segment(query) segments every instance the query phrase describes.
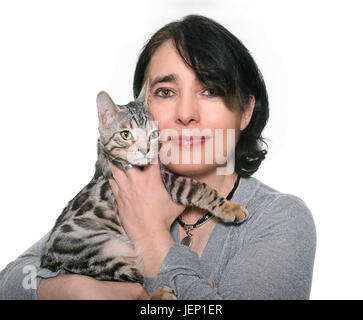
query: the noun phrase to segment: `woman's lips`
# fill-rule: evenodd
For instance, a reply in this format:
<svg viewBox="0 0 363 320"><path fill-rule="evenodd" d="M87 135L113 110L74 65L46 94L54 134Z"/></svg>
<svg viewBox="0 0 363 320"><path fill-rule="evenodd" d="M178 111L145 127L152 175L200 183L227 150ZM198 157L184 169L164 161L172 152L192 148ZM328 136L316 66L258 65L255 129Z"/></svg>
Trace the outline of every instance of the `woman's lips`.
<svg viewBox="0 0 363 320"><path fill-rule="evenodd" d="M200 145L206 143L204 142L210 138L206 136L176 136L171 139L172 142L180 146L187 146Z"/></svg>

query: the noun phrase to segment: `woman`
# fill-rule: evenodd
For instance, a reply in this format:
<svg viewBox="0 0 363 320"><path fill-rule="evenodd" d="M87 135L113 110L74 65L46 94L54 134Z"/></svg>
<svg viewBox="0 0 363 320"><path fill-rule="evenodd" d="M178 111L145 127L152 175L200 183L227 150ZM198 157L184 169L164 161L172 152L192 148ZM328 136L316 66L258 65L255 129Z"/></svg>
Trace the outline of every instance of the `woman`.
<svg viewBox="0 0 363 320"><path fill-rule="evenodd" d="M167 25L154 34L144 48L137 63L134 80L134 96L138 96L143 85L147 84L148 102L149 108L161 131L171 129L177 132L177 138L172 141L171 148L180 152L179 157L167 165L170 170L183 175L192 177L213 187L223 196L233 197L231 201L243 205L249 212L248 220L238 225L223 224L216 219L207 219L206 212L196 208L186 208L172 202L162 183L158 164L151 164L142 171L135 167L124 172L111 166L115 180L109 181L118 204L120 218L129 236L141 253L144 264L145 284L106 282L98 281L85 276L65 274L54 275L46 270L38 269L37 281L33 290L24 290L19 279L25 278L22 272L24 265L39 265L40 251L47 237L41 240L0 273L1 284L0 297L52 299L143 299L157 288L166 285L174 289L180 299L308 299L310 294L316 239L314 223L310 212L302 200L292 195L283 194L250 177L256 171L267 153L261 147L261 133L268 119L268 99L263 79L252 57L240 41L222 26L207 18L193 15ZM217 132L221 133L221 144L225 162L221 162L211 144L217 141ZM186 130L201 132L206 129L210 130L211 136L185 134ZM199 163L178 161L199 158ZM214 150L211 161L206 161L210 151ZM226 169L223 174L217 174L217 169ZM233 170L227 170L232 160ZM189 243L180 244L186 237ZM188 230L187 225L193 225L192 230Z"/></svg>

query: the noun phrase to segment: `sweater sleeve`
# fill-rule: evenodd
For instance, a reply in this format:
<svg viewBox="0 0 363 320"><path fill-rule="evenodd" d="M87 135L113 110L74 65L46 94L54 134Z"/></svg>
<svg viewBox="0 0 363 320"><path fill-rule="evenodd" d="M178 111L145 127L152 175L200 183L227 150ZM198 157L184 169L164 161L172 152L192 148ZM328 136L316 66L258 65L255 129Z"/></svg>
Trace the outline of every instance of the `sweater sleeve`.
<svg viewBox="0 0 363 320"><path fill-rule="evenodd" d="M246 233L241 246L232 254L223 266L218 266L221 273L216 290L209 286L203 274L197 254L186 247L175 243L165 258L156 277L146 279L145 286L149 294L161 286L166 285L175 289L178 295L178 299L184 300L193 299L198 300L241 299L252 299L256 300L271 299L295 299L300 300L309 298L311 285L316 243L316 234L314 222L311 213L301 199L290 195L281 195L273 201L266 208L246 221ZM219 252L215 252L214 261L218 256ZM213 263L213 257L209 257ZM230 243L231 247L236 244Z"/></svg>
<svg viewBox="0 0 363 320"><path fill-rule="evenodd" d="M40 265L41 251L49 236L49 233L31 247L16 259L8 264L0 273L0 300L37 300L37 289L41 279L53 277L64 271L53 272L47 269L41 268Z"/></svg>

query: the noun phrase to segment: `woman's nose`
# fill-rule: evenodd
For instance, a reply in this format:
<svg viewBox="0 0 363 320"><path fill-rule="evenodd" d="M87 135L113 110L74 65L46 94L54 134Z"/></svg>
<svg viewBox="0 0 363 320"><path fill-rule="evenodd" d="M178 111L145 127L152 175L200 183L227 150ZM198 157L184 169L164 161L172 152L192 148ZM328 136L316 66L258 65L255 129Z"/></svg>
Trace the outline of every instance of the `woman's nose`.
<svg viewBox="0 0 363 320"><path fill-rule="evenodd" d="M191 95L187 95L187 96L180 97L179 101L178 102L176 116L176 120L178 123L186 126L193 122L199 122L199 116L198 103L196 99L196 98Z"/></svg>

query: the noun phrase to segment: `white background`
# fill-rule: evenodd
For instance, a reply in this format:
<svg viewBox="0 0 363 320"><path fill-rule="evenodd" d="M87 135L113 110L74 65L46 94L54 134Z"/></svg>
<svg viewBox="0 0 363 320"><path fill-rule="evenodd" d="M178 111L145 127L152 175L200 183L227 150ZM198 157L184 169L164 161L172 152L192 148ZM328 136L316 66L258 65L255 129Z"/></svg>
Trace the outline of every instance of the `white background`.
<svg viewBox="0 0 363 320"><path fill-rule="evenodd" d="M1 196L0 253L0 270L50 230L64 206L92 177L96 158L97 118L95 99L99 90L107 90L117 103L125 103L132 99L132 79L137 56L147 39L164 24L192 13L205 15L218 21L243 41L254 57L265 78L270 98L271 116L264 135L269 139L269 155L255 177L280 191L294 194L302 198L311 210L315 220L318 238L311 299L363 299L363 271L362 148L362 90L363 58L362 35L363 26L361 1L207 1L135 1L12 1L0 2L0 140Z"/></svg>

